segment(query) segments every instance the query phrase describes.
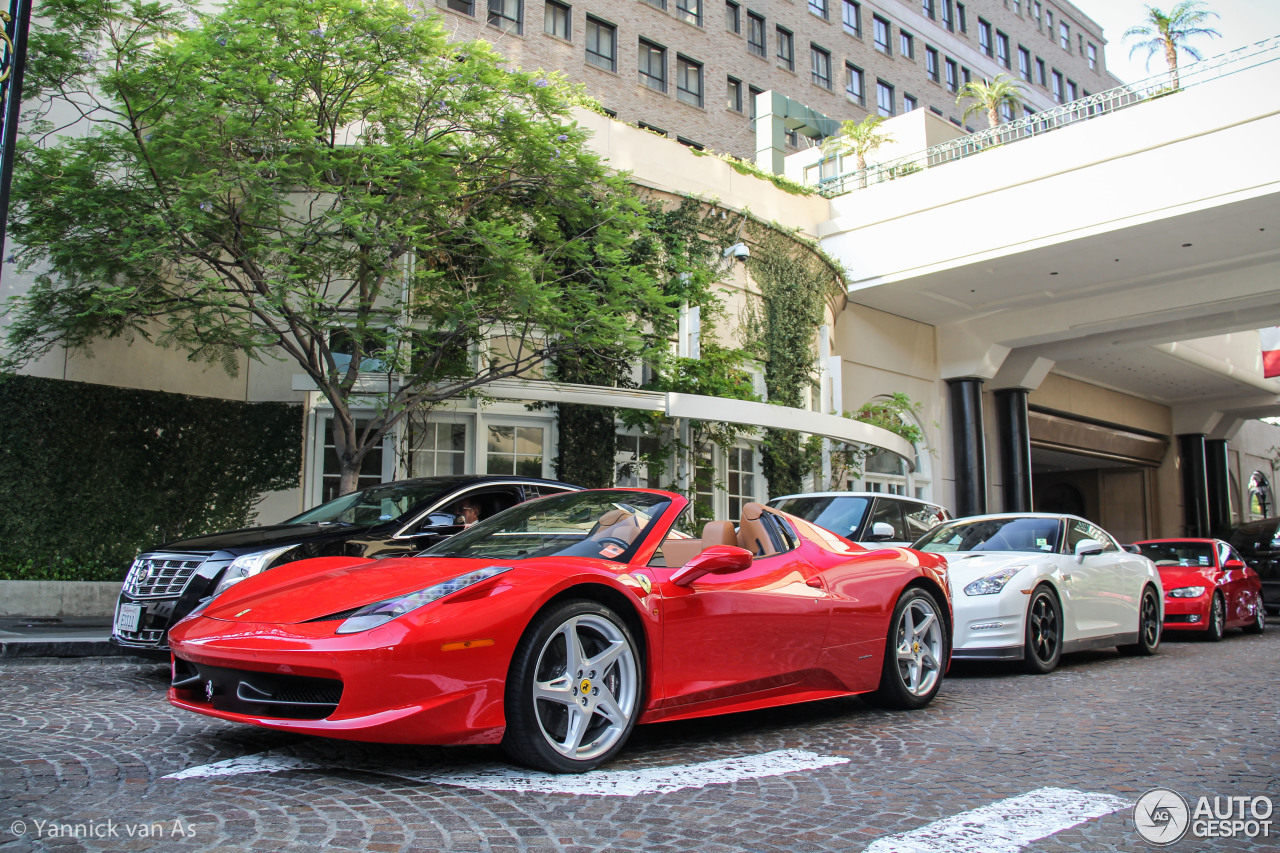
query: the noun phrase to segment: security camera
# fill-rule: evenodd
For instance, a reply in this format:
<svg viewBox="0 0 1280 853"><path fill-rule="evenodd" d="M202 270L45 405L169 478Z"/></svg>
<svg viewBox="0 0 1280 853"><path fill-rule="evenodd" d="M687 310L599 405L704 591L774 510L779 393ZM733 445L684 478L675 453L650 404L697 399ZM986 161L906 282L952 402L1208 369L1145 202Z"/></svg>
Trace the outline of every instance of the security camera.
<svg viewBox="0 0 1280 853"><path fill-rule="evenodd" d="M744 261L751 256L748 247L744 242L738 242L723 250L723 257L726 259L735 259L740 261Z"/></svg>

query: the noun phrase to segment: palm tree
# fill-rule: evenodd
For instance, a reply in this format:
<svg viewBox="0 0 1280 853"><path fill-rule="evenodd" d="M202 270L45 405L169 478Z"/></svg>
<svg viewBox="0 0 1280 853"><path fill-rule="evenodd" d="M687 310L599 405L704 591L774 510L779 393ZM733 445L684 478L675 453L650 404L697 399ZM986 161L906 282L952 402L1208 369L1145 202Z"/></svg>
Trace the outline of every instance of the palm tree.
<svg viewBox="0 0 1280 853"><path fill-rule="evenodd" d="M839 155L852 154L855 158L857 170L861 171L866 169L866 156L882 145L894 141L893 136L878 129L884 121L884 117L877 115L871 115L859 122L849 119L842 122L838 135L826 138L823 143L824 153ZM865 175L863 179L865 185Z"/></svg>
<svg viewBox="0 0 1280 853"><path fill-rule="evenodd" d="M1190 38L1199 36L1220 37L1220 33L1214 29L1203 26L1211 18L1220 17L1217 13L1204 9L1202 0L1183 0L1166 13L1152 6L1146 6L1147 17L1143 23L1129 28L1123 35L1124 40L1143 39L1132 44L1130 55L1146 49L1148 70L1151 58L1158 52L1163 52L1171 76L1173 88L1179 88L1177 52L1181 50L1194 59L1199 60L1203 56L1187 43Z"/></svg>
<svg viewBox="0 0 1280 853"><path fill-rule="evenodd" d="M966 121L971 114L985 111L990 127L995 127L1001 123L1000 108L1004 106L1014 109L1023 103L1024 91L1021 85L1004 74L998 74L994 80L969 81L958 90L957 105L966 100L973 100L963 114L961 121Z"/></svg>

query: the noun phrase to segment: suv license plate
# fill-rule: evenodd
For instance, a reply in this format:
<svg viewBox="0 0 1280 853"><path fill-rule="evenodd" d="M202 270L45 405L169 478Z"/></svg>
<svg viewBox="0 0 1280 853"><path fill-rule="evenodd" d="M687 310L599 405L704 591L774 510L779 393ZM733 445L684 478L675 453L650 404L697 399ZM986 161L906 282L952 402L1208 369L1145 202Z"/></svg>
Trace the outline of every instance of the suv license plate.
<svg viewBox="0 0 1280 853"><path fill-rule="evenodd" d="M121 604L118 609L115 621L115 628L117 632L137 632L141 616L144 609L142 605L136 604Z"/></svg>

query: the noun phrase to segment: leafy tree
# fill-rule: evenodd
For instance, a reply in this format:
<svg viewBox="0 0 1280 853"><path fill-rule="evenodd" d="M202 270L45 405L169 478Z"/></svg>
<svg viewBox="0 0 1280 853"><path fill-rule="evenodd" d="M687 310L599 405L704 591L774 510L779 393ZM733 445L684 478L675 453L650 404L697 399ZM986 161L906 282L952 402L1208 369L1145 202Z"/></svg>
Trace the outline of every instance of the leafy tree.
<svg viewBox="0 0 1280 853"><path fill-rule="evenodd" d="M473 393L502 378L542 375L557 359L630 360L667 338L682 293L663 291L673 277L660 252L636 252L655 226L625 179L608 171L568 112L573 94L559 77L510 70L485 42L449 43L435 13L417 14L394 0L232 0L211 15L148 0L48 0L32 41L31 84L37 91L33 130L22 145L13 191L18 263L39 272L30 291L10 302L8 370L57 346L85 349L101 337L145 338L235 371L240 357L294 361L333 406L333 436L344 492L354 489L362 460L408 412ZM708 275L682 279L681 288L710 287Z"/></svg>
<svg viewBox="0 0 1280 853"><path fill-rule="evenodd" d="M1203 8L1205 4L1200 0L1185 0L1176 5L1167 13L1153 6L1145 6L1147 16L1143 23L1129 28L1122 36L1126 40L1137 39L1131 46L1130 55L1146 50L1148 68L1152 57L1159 51L1163 54L1171 76L1173 87L1178 89L1178 50L1182 51L1198 61L1203 56L1188 43L1191 38L1203 36L1210 37L1220 37L1220 33L1214 29L1204 26L1210 19L1219 17L1217 13Z"/></svg>
<svg viewBox="0 0 1280 853"><path fill-rule="evenodd" d="M993 128L1001 123L1000 108L1007 106L1012 110L1017 108L1023 101L1024 93L1021 85L1004 74L999 74L992 80L973 80L961 87L958 93L957 105L966 100L974 101L964 111L961 121L966 121L971 114L985 112L989 126Z"/></svg>
<svg viewBox="0 0 1280 853"><path fill-rule="evenodd" d="M853 154L857 169L863 171L866 167L866 156L883 145L894 141L893 136L880 130L880 126L884 121L884 117L877 115L869 115L859 123L849 119L841 122L840 133L823 141L823 151L830 154L843 155Z"/></svg>

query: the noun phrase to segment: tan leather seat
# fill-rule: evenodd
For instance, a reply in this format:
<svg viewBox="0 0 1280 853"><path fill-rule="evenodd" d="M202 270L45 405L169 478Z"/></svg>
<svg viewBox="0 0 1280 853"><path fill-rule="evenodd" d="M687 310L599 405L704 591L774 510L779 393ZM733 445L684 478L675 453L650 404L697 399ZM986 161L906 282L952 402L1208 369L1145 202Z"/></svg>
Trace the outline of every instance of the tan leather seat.
<svg viewBox="0 0 1280 853"><path fill-rule="evenodd" d="M759 503L752 502L743 505L737 539L740 546L757 556L765 556L777 553L764 525L760 520L765 508Z"/></svg>
<svg viewBox="0 0 1280 853"><path fill-rule="evenodd" d="M738 538L733 523L728 521L710 521L705 524L702 533L702 549L715 545L723 545L738 546Z"/></svg>
<svg viewBox="0 0 1280 853"><path fill-rule="evenodd" d="M629 544L637 537L640 532L639 522L632 513L622 509L613 509L601 516L589 538L593 540L599 540L607 538L614 538Z"/></svg>

